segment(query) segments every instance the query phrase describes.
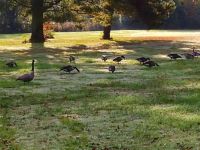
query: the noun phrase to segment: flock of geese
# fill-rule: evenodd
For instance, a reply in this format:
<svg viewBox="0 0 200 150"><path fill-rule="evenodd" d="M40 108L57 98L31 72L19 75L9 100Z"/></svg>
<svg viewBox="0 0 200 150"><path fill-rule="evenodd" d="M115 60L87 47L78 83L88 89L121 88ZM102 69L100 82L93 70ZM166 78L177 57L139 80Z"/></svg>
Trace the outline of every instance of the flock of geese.
<svg viewBox="0 0 200 150"><path fill-rule="evenodd" d="M193 59L196 57L200 56L200 52L196 51L194 46L192 49L192 53L187 53L181 54L175 53L171 53L168 55L167 56L173 60L182 59L182 58L189 59ZM32 60L32 69L30 73L24 74L18 77L16 80L23 81L25 84L25 82L29 82L33 80L34 78L34 66L35 60ZM156 62L147 57L142 57L135 59L142 65L149 67L149 68L159 66ZM69 73L75 70L78 72L80 72L80 71L77 67L70 65L65 65L67 66L62 66L60 69L60 71L65 71L63 72ZM121 55L123 56L118 56L113 59L113 61L119 64L121 61L125 59L125 56ZM6 63L7 66L11 68L17 67L17 63L14 61L10 61ZM116 69L115 65L111 65L108 67L108 71L114 73ZM110 57L111 56L106 55L102 55L101 58L102 61L106 62ZM69 62L71 63L75 63L76 59L74 56L69 56Z"/></svg>

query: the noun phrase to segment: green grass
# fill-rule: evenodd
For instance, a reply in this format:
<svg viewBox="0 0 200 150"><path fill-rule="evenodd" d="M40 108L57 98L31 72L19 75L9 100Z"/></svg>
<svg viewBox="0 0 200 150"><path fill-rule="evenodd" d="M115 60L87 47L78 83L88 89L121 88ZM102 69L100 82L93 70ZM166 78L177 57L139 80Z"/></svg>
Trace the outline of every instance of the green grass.
<svg viewBox="0 0 200 150"><path fill-rule="evenodd" d="M169 37L178 36L191 36L195 33L191 31L115 31L112 33L113 41L108 41L100 40L101 32L83 32L55 33L55 39L47 41L44 45L38 44L22 44L23 38L28 38L29 34L0 35L0 149L13 149L17 150L26 149L48 149L85 150L98 149L121 150L126 149L130 150L137 149L141 150L176 149L184 150L189 149L198 149L200 146L199 138L200 124L200 96L199 92L200 88L200 57L193 60L183 60L171 61L165 56L171 52L187 53L192 45L199 47L199 43L192 39L184 40L169 40ZM81 72L76 74L64 74L58 71L60 67L68 63L67 56L74 55L77 59L75 65L79 68ZM104 54L115 56L120 55L125 55L127 59L120 64L116 64L116 72L113 74L107 71L108 66L114 64L110 58L105 64L100 58ZM25 84L15 80L20 75L30 71L32 58L36 60L36 75L34 81ZM150 69L140 65L135 59L140 56L145 56L150 57L159 63L160 67ZM18 67L13 69L5 67L5 62L12 59L17 61ZM158 37L168 37L168 41L162 41ZM151 39L138 40L138 37L143 37L145 36ZM157 37L157 41L153 40L149 37Z"/></svg>

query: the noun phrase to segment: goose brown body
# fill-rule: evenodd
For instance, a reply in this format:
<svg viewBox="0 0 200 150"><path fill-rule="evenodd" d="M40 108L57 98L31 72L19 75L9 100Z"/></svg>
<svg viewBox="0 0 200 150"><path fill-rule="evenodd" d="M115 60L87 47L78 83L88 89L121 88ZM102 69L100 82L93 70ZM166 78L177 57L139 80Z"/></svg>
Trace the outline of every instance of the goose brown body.
<svg viewBox="0 0 200 150"><path fill-rule="evenodd" d="M196 57L200 56L200 52L195 51L195 47L193 47L192 50L193 50L192 54L195 58Z"/></svg>
<svg viewBox="0 0 200 150"><path fill-rule="evenodd" d="M156 62L152 61L148 61L144 63L144 65L150 68L152 67L159 66Z"/></svg>
<svg viewBox="0 0 200 150"><path fill-rule="evenodd" d="M118 62L118 63L122 61L124 58L125 60L125 56L119 56L115 58L114 57L113 61Z"/></svg>
<svg viewBox="0 0 200 150"><path fill-rule="evenodd" d="M32 60L32 69L31 73L28 73L21 76L16 79L24 82L29 82L33 80L34 78L34 62L36 61Z"/></svg>
<svg viewBox="0 0 200 150"><path fill-rule="evenodd" d="M167 56L174 60L179 59L177 58L182 58L179 54L173 53L168 55Z"/></svg>
<svg viewBox="0 0 200 150"><path fill-rule="evenodd" d="M25 74L17 78L17 80L20 80L24 82L29 82L33 80L34 78L34 72L33 71L29 74Z"/></svg>
<svg viewBox="0 0 200 150"><path fill-rule="evenodd" d="M108 70L113 73L114 73L116 69L115 66L111 65L112 66L109 66Z"/></svg>
<svg viewBox="0 0 200 150"><path fill-rule="evenodd" d="M143 63L150 60L150 58L141 57L139 58L135 59L141 63L139 64L143 64Z"/></svg>
<svg viewBox="0 0 200 150"><path fill-rule="evenodd" d="M66 66L64 66L60 68L60 71L64 71L69 73L74 70L77 70L77 72L80 72L78 68L74 66L68 65Z"/></svg>
<svg viewBox="0 0 200 150"><path fill-rule="evenodd" d="M184 53L183 55L184 55L186 59L194 59L194 56L192 54L188 53Z"/></svg>
<svg viewBox="0 0 200 150"><path fill-rule="evenodd" d="M17 63L14 61L9 61L11 62L7 62L6 65L11 68L16 67L17 67Z"/></svg>

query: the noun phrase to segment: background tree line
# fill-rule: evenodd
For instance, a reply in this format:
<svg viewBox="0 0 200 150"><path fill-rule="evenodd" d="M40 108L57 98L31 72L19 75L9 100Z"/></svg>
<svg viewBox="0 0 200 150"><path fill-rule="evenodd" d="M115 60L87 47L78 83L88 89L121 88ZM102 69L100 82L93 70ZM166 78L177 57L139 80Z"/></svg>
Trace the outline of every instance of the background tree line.
<svg viewBox="0 0 200 150"><path fill-rule="evenodd" d="M144 1L138 0L0 0L0 33L32 32L32 36L31 38L32 42L44 42L43 27L43 23L47 21L54 22L57 31L66 31L89 30L104 30L103 39L109 39L111 29L143 29L152 28L175 29L196 29L200 28L200 20L198 19L200 16L200 3L195 1L187 0L142 0Z"/></svg>

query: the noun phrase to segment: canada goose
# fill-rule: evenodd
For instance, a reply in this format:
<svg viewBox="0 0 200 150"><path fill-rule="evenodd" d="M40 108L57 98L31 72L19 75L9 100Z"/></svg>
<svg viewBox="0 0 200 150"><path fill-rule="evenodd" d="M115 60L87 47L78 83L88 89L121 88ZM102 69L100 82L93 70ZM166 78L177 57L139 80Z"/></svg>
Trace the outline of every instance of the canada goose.
<svg viewBox="0 0 200 150"><path fill-rule="evenodd" d="M108 70L113 73L114 73L116 69L115 66L111 65L112 66L109 66Z"/></svg>
<svg viewBox="0 0 200 150"><path fill-rule="evenodd" d="M159 66L156 62L152 61L147 61L142 64L150 68L155 66Z"/></svg>
<svg viewBox="0 0 200 150"><path fill-rule="evenodd" d="M188 53L185 53L181 55L185 56L186 59L194 59L194 56L192 54Z"/></svg>
<svg viewBox="0 0 200 150"><path fill-rule="evenodd" d="M173 53L168 55L167 56L174 60L179 59L177 58L182 58L179 54Z"/></svg>
<svg viewBox="0 0 200 150"><path fill-rule="evenodd" d="M106 62L109 57L108 55L102 55L101 57L102 61Z"/></svg>
<svg viewBox="0 0 200 150"><path fill-rule="evenodd" d="M60 71L64 71L69 73L74 70L77 70L77 72L80 72L78 68L74 66L68 65L66 66L64 66L60 68Z"/></svg>
<svg viewBox="0 0 200 150"><path fill-rule="evenodd" d="M139 64L143 64L143 63L150 60L150 58L141 57L139 58L135 59L141 63Z"/></svg>
<svg viewBox="0 0 200 150"><path fill-rule="evenodd" d="M121 55L123 56L119 56L113 59L113 61L118 62L118 63L122 61L124 58L125 60L125 56Z"/></svg>
<svg viewBox="0 0 200 150"><path fill-rule="evenodd" d="M17 80L23 81L25 84L25 82L29 82L33 80L34 78L34 64L35 60L32 60L32 69L31 73L27 74L25 74L21 76L16 79Z"/></svg>
<svg viewBox="0 0 200 150"><path fill-rule="evenodd" d="M195 51L196 48L194 46L192 49L192 52L193 50L192 54L195 58L196 57L200 56L200 52Z"/></svg>
<svg viewBox="0 0 200 150"><path fill-rule="evenodd" d="M9 61L11 62L7 62L6 65L11 68L16 67L17 67L17 63L14 61Z"/></svg>
<svg viewBox="0 0 200 150"><path fill-rule="evenodd" d="M75 57L73 56L69 56L69 60L71 64L73 61L75 64Z"/></svg>

